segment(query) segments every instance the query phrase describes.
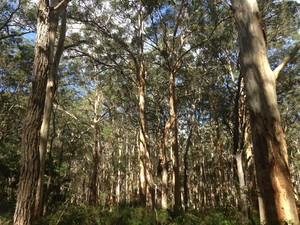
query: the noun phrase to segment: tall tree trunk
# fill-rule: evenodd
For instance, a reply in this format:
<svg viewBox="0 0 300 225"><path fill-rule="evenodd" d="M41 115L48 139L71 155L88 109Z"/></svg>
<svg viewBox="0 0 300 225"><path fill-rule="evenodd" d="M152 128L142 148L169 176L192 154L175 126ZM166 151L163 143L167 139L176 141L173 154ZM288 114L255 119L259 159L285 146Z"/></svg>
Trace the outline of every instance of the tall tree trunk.
<svg viewBox="0 0 300 225"><path fill-rule="evenodd" d="M98 202L98 180L99 172L100 148L99 133L99 129L97 124L95 124L94 139L94 143L92 157L92 172L90 180L89 192L88 201L89 205L96 205Z"/></svg>
<svg viewBox="0 0 300 225"><path fill-rule="evenodd" d="M35 220L34 213L34 209L36 197L38 181L40 170L40 162L39 145L40 135L39 135L44 107L45 95L47 79L47 76L49 72L49 12L46 0L40 0L38 8L37 28L34 64L34 75L32 87L32 91L30 96L22 131L21 152L21 171L19 183L17 201L14 216L14 225L29 225L33 224Z"/></svg>
<svg viewBox="0 0 300 225"><path fill-rule="evenodd" d="M247 183L249 196L248 197L249 201L247 202L250 202L254 210L256 210L258 213L258 200L257 196L258 190L257 192L256 178L254 162L253 156L249 131L250 129L249 119L248 117L250 116L247 116L246 121L246 127L244 137L245 143L246 163L247 161L246 166L247 178L248 182Z"/></svg>
<svg viewBox="0 0 300 225"><path fill-rule="evenodd" d="M56 137L56 123L55 125L56 118L56 114L55 110L53 111L52 122L53 128L52 135L50 140L48 156L49 160L48 169L49 167L49 172L45 187L45 190L43 190L43 197L41 200L42 204L41 208L42 211L40 215L41 215L42 218L45 214L46 216L49 201L50 187L51 183L53 180L54 167L53 162L52 152L53 148L53 144Z"/></svg>
<svg viewBox="0 0 300 225"><path fill-rule="evenodd" d="M244 115L247 113L242 110L246 107L244 107L244 102L240 99L244 96L241 96L242 74L240 73L238 80L236 98L235 96L234 115L234 123L233 152L235 159L237 167L237 171L239 186L239 206L241 210L242 214L242 224L246 224L248 221L248 204L246 192L246 185L244 169L243 164L243 153L245 140L240 140L245 138L245 135L246 129L242 129L244 128L244 123L247 121L243 121ZM242 134L240 137L240 133ZM242 102L241 104L239 103Z"/></svg>
<svg viewBox="0 0 300 225"><path fill-rule="evenodd" d="M99 111L99 107L101 100L101 94L99 90L98 91L99 87L96 87L96 92L94 98L89 100L92 104L93 101L93 110L94 116L93 120L94 136L94 143L92 155L92 172L90 180L89 194L88 199L88 203L91 205L96 205L98 202L98 184L99 170L100 152L101 144L99 138L100 140L99 120L100 120ZM98 84L99 82L97 78L94 78L95 83Z"/></svg>
<svg viewBox="0 0 300 225"><path fill-rule="evenodd" d="M139 25L140 51L139 56L139 65L137 71L138 84L139 96L139 108L140 130L139 138L140 170L140 199L142 204L145 204L153 208L155 204L154 199L154 191L152 170L151 169L152 167L150 159L150 155L147 143L147 130L145 112L145 74L144 57L143 46L144 42L143 37L143 13L140 9L138 21Z"/></svg>
<svg viewBox="0 0 300 225"><path fill-rule="evenodd" d="M216 146L218 158L218 172L220 184L219 182L220 189L219 194L220 201L219 204L224 204L222 203L226 202L228 189L227 191L225 176L223 158L223 152L221 138L220 126L218 118L217 117L215 123L216 137L215 146Z"/></svg>
<svg viewBox="0 0 300 225"><path fill-rule="evenodd" d="M288 163L287 145L286 144L284 132L282 128L278 106L276 92L276 74L271 70L266 51L266 45L262 28L260 14L256 0L233 0L233 9L239 35L241 67L241 71L244 76L253 135L254 147L254 154L257 173L258 185L265 207L266 222L270 224L282 224L284 221L291 224L299 224L299 220L293 190Z"/></svg>
<svg viewBox="0 0 300 225"><path fill-rule="evenodd" d="M126 134L125 145L125 155L127 156L126 159L126 167L125 184L125 199L127 204L131 202L132 185L133 179L132 177L133 173L133 172L131 168L131 156L132 158L131 152L129 148L129 141L128 134Z"/></svg>
<svg viewBox="0 0 300 225"><path fill-rule="evenodd" d="M118 146L117 157L118 161L117 166L117 180L116 184L117 182L116 189L116 200L117 204L120 204L121 202L121 187L122 183L121 172L121 166L122 160L121 162L122 152L122 145L120 145ZM118 139L118 143L120 143L119 137Z"/></svg>
<svg viewBox="0 0 300 225"><path fill-rule="evenodd" d="M248 205L246 191L246 185L244 172L243 163L243 151L240 151L235 154L235 159L236 159L238 178L240 191L239 189L239 203L241 208L242 216L242 224L247 224L248 220Z"/></svg>
<svg viewBox="0 0 300 225"><path fill-rule="evenodd" d="M184 154L184 180L183 182L184 192L183 198L184 202L184 206L186 210L188 206L189 195L188 178L188 161L189 149L191 144L191 140L193 132L193 130L194 126L192 125L190 129L189 134L187 140L186 146Z"/></svg>
<svg viewBox="0 0 300 225"><path fill-rule="evenodd" d="M60 34L56 50L55 52L55 42L58 24L60 14L52 9L49 16L50 20L49 45L49 71L46 88L45 104L43 114L43 118L40 133L40 142L39 146L40 158L40 172L38 182L38 187L36 196L35 211L35 217L40 218L42 211L41 212L42 207L41 206L43 199L44 174L45 168L45 161L47 149L47 145L49 137L49 130L54 97L56 88L56 84L57 72L59 63L63 50L64 43L66 30L66 11L67 10L63 9L62 14ZM57 3L53 6L55 6L59 3Z"/></svg>
<svg viewBox="0 0 300 225"><path fill-rule="evenodd" d="M168 138L169 122L167 122L162 135L161 152L161 161L162 167L161 194L161 205L163 209L167 209L168 207L168 156L167 152L168 146Z"/></svg>
<svg viewBox="0 0 300 225"><path fill-rule="evenodd" d="M171 142L173 158L173 171L174 177L173 175L174 191L174 210L178 212L181 211L181 190L180 179L179 160L179 156L178 135L178 121L176 108L175 87L175 74L174 72L170 72L169 83L169 104L170 110L171 138Z"/></svg>

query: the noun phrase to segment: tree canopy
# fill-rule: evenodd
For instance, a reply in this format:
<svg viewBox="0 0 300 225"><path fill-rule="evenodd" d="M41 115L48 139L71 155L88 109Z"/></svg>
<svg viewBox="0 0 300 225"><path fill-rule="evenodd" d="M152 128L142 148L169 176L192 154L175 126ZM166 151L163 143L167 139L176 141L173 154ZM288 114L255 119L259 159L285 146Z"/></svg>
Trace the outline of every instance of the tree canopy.
<svg viewBox="0 0 300 225"><path fill-rule="evenodd" d="M32 193L33 221L28 223L49 224L255 224L265 221L272 221L263 217L261 208L265 193L260 186L260 174L256 148L258 139L257 132L267 118L259 120L253 107L258 101L258 94L253 97L249 85L251 79L247 72L247 54L254 41L247 42L245 38L259 36L270 68L275 77L274 88L280 123L287 148L289 178L299 213L300 182L300 136L299 42L300 4L296 1L278 1L272 0L258 1L258 11L248 15L238 13L243 1L143 0L89 0L55 1L41 0L36 3L25 0L4 1L0 5L0 198L0 223L12 224L15 208L21 207L20 198L25 202L30 202L22 191L22 178L25 172L26 155L35 151L37 163L36 191ZM38 143L45 141L44 152L37 143L35 150L24 139L31 126L37 131L32 133ZM253 22L260 30L253 35L248 35L246 27L248 20ZM30 121L30 109L40 109L36 119ZM42 129L46 115L50 116L44 137ZM261 63L263 58L258 56L249 61ZM52 92L47 113L47 92ZM254 81L264 88L263 81L258 78ZM45 57L44 61L37 60L38 53ZM271 104L262 104L268 110L273 109ZM43 34L45 43L38 42Z"/></svg>

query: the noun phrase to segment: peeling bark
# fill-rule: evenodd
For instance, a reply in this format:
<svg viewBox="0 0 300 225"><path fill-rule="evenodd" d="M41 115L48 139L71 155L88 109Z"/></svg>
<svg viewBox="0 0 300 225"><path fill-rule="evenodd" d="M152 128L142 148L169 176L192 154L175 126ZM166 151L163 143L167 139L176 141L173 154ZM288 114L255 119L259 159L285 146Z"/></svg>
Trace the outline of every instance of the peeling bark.
<svg viewBox="0 0 300 225"><path fill-rule="evenodd" d="M293 190L288 163L287 147L284 132L282 128L281 123L277 100L276 89L276 77L271 69L267 56L265 39L257 15L259 11L256 0L233 0L233 8L239 37L241 62L241 72L244 77L248 103L250 114L251 125L254 144L254 152L258 184L261 195L265 208L266 222L270 224L281 224L285 222L289 224L299 224L299 220Z"/></svg>
<svg viewBox="0 0 300 225"><path fill-rule="evenodd" d="M152 167L150 158L150 154L147 141L147 130L145 112L145 74L144 57L143 46L144 42L143 37L143 13L140 9L138 21L139 27L138 29L141 46L140 47L139 60L139 64L136 70L138 83L139 97L139 119L140 124L139 143L139 155L140 163L139 161L140 173L140 201L142 205L147 205L154 208L155 202L155 197L153 181Z"/></svg>

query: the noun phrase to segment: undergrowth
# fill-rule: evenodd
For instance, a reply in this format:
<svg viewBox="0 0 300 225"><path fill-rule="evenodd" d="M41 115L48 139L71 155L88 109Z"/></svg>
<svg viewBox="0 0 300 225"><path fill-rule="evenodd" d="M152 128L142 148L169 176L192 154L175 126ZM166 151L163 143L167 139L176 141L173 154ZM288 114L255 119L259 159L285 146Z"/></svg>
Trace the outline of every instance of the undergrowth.
<svg viewBox="0 0 300 225"><path fill-rule="evenodd" d="M69 206L63 206L59 208L53 213L44 218L41 224L44 225L237 225L241 224L240 215L235 209L225 209L223 208L198 211L194 210L184 212L176 216L172 210L155 209L153 210L143 207L125 205L115 206L109 209L100 209L96 207L86 206L77 206L71 205Z"/></svg>
<svg viewBox="0 0 300 225"><path fill-rule="evenodd" d="M235 208L223 208L200 210L188 210L179 214L175 214L173 210L156 209L152 210L144 207L128 205L125 204L113 207L109 209L104 209L100 207L95 207L84 205L73 205L65 204L59 207L58 207L51 213L38 222L38 225L241 225L241 215ZM8 214L0 214L0 225L12 225L12 213ZM252 224L260 224L252 221ZM254 220L258 221L258 217Z"/></svg>

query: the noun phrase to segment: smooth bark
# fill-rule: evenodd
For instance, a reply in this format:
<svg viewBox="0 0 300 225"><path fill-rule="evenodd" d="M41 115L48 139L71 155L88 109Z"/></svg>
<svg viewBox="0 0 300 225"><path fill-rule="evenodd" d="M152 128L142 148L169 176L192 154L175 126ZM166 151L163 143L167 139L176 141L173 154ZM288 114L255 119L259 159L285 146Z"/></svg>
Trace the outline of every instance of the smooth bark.
<svg viewBox="0 0 300 225"><path fill-rule="evenodd" d="M176 106L175 89L175 73L171 71L169 79L169 98L170 116L170 120L171 128L170 126L171 134L171 142L173 157L173 174L174 194L174 210L178 212L182 209L181 202L181 186L180 182L179 157L178 134L178 122Z"/></svg>
<svg viewBox="0 0 300 225"><path fill-rule="evenodd" d="M138 60L139 64L136 69L137 75L139 95L139 120L140 124L139 141L140 175L140 200L143 205L147 205L153 208L155 204L154 200L154 196L153 177L151 169L152 167L150 159L150 155L148 146L147 141L147 129L145 113L145 87L146 89L145 76L144 53L143 47L144 43L143 32L143 22L144 16L141 8L138 17L138 28L140 43L139 56Z"/></svg>
<svg viewBox="0 0 300 225"><path fill-rule="evenodd" d="M184 189L183 198L185 210L188 206L189 194L188 177L188 159L189 151L191 143L191 140L193 132L194 126L192 125L190 129L189 134L188 136L185 150L184 154L183 158L184 156L183 162L184 160L184 176L183 185Z"/></svg>
<svg viewBox="0 0 300 225"><path fill-rule="evenodd" d="M247 121L245 118L246 114L245 110L244 96L240 93L242 93L242 75L240 72L237 85L237 92L235 97L234 114L234 126L233 149L233 154L234 154L237 167L237 174L239 185L239 205L241 209L242 215L242 224L246 224L248 221L248 204L247 197L246 193L247 189L243 164L243 159L244 159L243 155L245 148L245 142L246 125Z"/></svg>
<svg viewBox="0 0 300 225"><path fill-rule="evenodd" d="M239 201L241 209L242 215L242 224L247 224L248 220L248 205L246 192L247 188L245 178L243 164L243 153L244 152L240 151L236 153L235 157L237 166L237 170L239 183Z"/></svg>
<svg viewBox="0 0 300 225"><path fill-rule="evenodd" d="M51 118L51 114L53 107L53 102L56 89L56 83L58 66L60 61L63 50L64 43L66 31L66 9L60 12L62 15L60 33L58 40L57 46L55 52L55 42L57 34L57 30L60 14L54 10L50 10L49 19L50 26L49 35L49 71L46 88L45 105L43 113L43 118L40 133L40 143L39 147L40 157L40 172L38 182L38 186L36 198L35 212L35 216L38 218L42 217L41 213L43 197L44 176L45 166L45 160L47 151L47 147L49 136L49 130Z"/></svg>
<svg viewBox="0 0 300 225"><path fill-rule="evenodd" d="M265 208L266 222L270 224L281 224L285 222L289 224L299 224L299 220L293 190L288 163L287 147L284 132L282 128L278 106L276 92L276 76L271 69L267 56L266 45L263 32L260 21L261 21L260 14L256 0L233 0L233 9L239 35L240 52L241 72L244 77L251 122L253 137L254 153L257 175L258 185Z"/></svg>

